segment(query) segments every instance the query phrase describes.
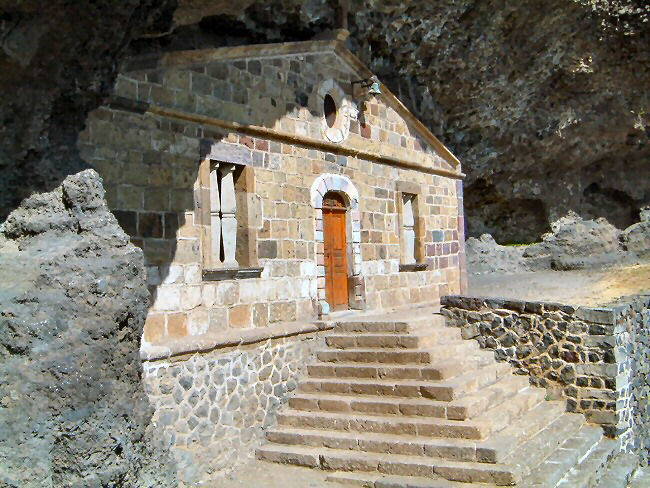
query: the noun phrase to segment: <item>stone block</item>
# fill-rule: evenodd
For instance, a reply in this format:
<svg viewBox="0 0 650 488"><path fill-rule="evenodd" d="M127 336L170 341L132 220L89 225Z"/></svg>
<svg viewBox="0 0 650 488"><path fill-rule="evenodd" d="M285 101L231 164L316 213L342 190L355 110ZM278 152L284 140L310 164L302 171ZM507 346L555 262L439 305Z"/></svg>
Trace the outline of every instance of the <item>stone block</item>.
<svg viewBox="0 0 650 488"><path fill-rule="evenodd" d="M189 322L189 331L190 335L196 335L203 334L207 332L209 327L209 313L207 309L202 308L198 308L193 310L188 314Z"/></svg>
<svg viewBox="0 0 650 488"><path fill-rule="evenodd" d="M140 212L138 215L137 229L138 227L137 235L146 238L163 238L163 214L151 212Z"/></svg>
<svg viewBox="0 0 650 488"><path fill-rule="evenodd" d="M252 319L251 312L251 305L247 304L243 304L241 305L237 305L229 309L229 327L240 328L250 327Z"/></svg>
<svg viewBox="0 0 650 488"><path fill-rule="evenodd" d="M180 338L188 336L188 324L187 315L184 313L173 313L167 315L167 333L168 337L173 338Z"/></svg>
<svg viewBox="0 0 650 488"><path fill-rule="evenodd" d="M275 302L270 304L269 322L288 322L296 320L296 306L295 302Z"/></svg>
<svg viewBox="0 0 650 488"><path fill-rule="evenodd" d="M254 303L253 306L253 316L252 325L255 327L267 327L269 322L269 305L266 303Z"/></svg>
<svg viewBox="0 0 650 488"><path fill-rule="evenodd" d="M613 325L615 324L615 312L611 309L605 308L601 308L579 307L575 313L576 318L589 322L598 324Z"/></svg>
<svg viewBox="0 0 650 488"><path fill-rule="evenodd" d="M146 342L154 344L160 342L165 335L165 315L161 314L149 313L146 319L144 329L144 339Z"/></svg>
<svg viewBox="0 0 650 488"><path fill-rule="evenodd" d="M156 288L155 298L153 308L155 310L163 311L164 310L171 311L180 309L181 288L179 286L171 285L167 286L163 285Z"/></svg>

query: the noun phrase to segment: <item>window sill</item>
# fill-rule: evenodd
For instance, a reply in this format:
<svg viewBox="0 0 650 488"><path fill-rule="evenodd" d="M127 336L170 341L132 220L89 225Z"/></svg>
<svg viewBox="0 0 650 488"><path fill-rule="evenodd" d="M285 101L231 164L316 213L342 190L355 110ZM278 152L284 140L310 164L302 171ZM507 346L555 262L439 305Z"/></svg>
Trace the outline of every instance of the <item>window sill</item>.
<svg viewBox="0 0 650 488"><path fill-rule="evenodd" d="M240 279L259 278L264 268L262 267L253 267L249 268L236 268L214 269L203 269L202 276L203 281L212 281L231 280Z"/></svg>
<svg viewBox="0 0 650 488"><path fill-rule="evenodd" d="M399 267L399 271L402 272L407 272L424 271L428 269L428 263L413 263L411 264L400 264Z"/></svg>

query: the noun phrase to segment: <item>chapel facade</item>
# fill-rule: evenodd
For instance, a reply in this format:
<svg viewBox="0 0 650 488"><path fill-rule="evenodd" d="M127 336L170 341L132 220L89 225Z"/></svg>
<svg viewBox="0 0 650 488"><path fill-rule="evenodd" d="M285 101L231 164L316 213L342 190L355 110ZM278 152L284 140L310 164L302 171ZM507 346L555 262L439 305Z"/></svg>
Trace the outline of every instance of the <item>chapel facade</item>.
<svg viewBox="0 0 650 488"><path fill-rule="evenodd" d="M152 301L144 332L142 351L149 392L157 408L156 419L167 432L166 441L186 452L199 444L212 466L222 467L256 438L256 430L271 422L274 407L281 403L304 359L318 339L318 324L342 310L384 310L409 304L437 302L441 295L465 291L465 272L462 174L459 160L388 90L361 62L344 47L343 37L331 40L243 46L181 52L131 60L121 69L110 102L91 113L79 143L83 158L103 176L109 205L132 241L143 250ZM237 386L224 386L223 394L211 395L208 381L175 391L184 371L210 370L210 357L221 362L217 390L227 383L230 370ZM245 382L240 380L247 368L251 371ZM187 399L194 392L199 399L193 403ZM260 373L270 363L272 374ZM237 396L237 408L227 406Z"/></svg>

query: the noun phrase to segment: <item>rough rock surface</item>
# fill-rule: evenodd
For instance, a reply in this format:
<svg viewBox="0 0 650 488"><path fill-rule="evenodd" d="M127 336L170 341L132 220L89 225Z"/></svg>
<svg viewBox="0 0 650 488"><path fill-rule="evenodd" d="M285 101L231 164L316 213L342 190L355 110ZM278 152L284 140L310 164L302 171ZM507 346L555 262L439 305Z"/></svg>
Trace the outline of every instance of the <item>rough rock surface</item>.
<svg viewBox="0 0 650 488"><path fill-rule="evenodd" d="M498 272L503 273L520 272L529 269L523 257L525 246L503 246L498 244L490 234L484 234L477 238L472 237L466 240L466 255L468 272L475 274L489 272Z"/></svg>
<svg viewBox="0 0 650 488"><path fill-rule="evenodd" d="M119 60L132 38L168 28L176 0L98 0L83 3L64 0L5 0L0 2L0 222L33 191L51 191L67 175L75 173L86 167L78 155L76 144L79 132L83 129L87 113L98 106L111 90Z"/></svg>
<svg viewBox="0 0 650 488"><path fill-rule="evenodd" d="M101 179L92 169L68 177L55 191L33 195L10 215L1 228L0 249L0 485L20 487L44 486L98 487L102 486L143 487L176 486L173 462L163 447L156 444L150 424L153 412L141 383L142 369L139 357L139 346L149 298L144 281L143 257L141 251L132 245L105 204Z"/></svg>
<svg viewBox="0 0 650 488"><path fill-rule="evenodd" d="M624 248L628 251L636 253L640 256L646 257L650 257L650 206L641 210L641 221L632 225L623 231L622 237Z"/></svg>
<svg viewBox="0 0 650 488"><path fill-rule="evenodd" d="M490 234L483 234L480 239L469 238L466 245L468 269L470 273L500 272L511 273L529 271L554 270L592 269L621 264L634 264L647 261L650 256L650 223L647 212L642 212L644 220L631 226L622 232L604 219L586 220L571 212L552 224L552 232L544 234L541 242L522 246L503 246L498 244Z"/></svg>

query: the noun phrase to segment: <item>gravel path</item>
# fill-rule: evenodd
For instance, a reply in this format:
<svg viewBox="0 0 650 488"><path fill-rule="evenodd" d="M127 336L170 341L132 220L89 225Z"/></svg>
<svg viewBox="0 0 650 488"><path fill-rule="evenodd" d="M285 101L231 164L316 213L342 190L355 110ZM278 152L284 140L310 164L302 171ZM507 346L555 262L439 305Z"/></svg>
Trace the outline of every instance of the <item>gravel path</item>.
<svg viewBox="0 0 650 488"><path fill-rule="evenodd" d="M558 302L579 305L604 305L621 296L636 294L642 292L650 292L650 264L641 265L597 271L546 271L515 273L489 273L469 276L469 295L497 297L530 300Z"/></svg>

